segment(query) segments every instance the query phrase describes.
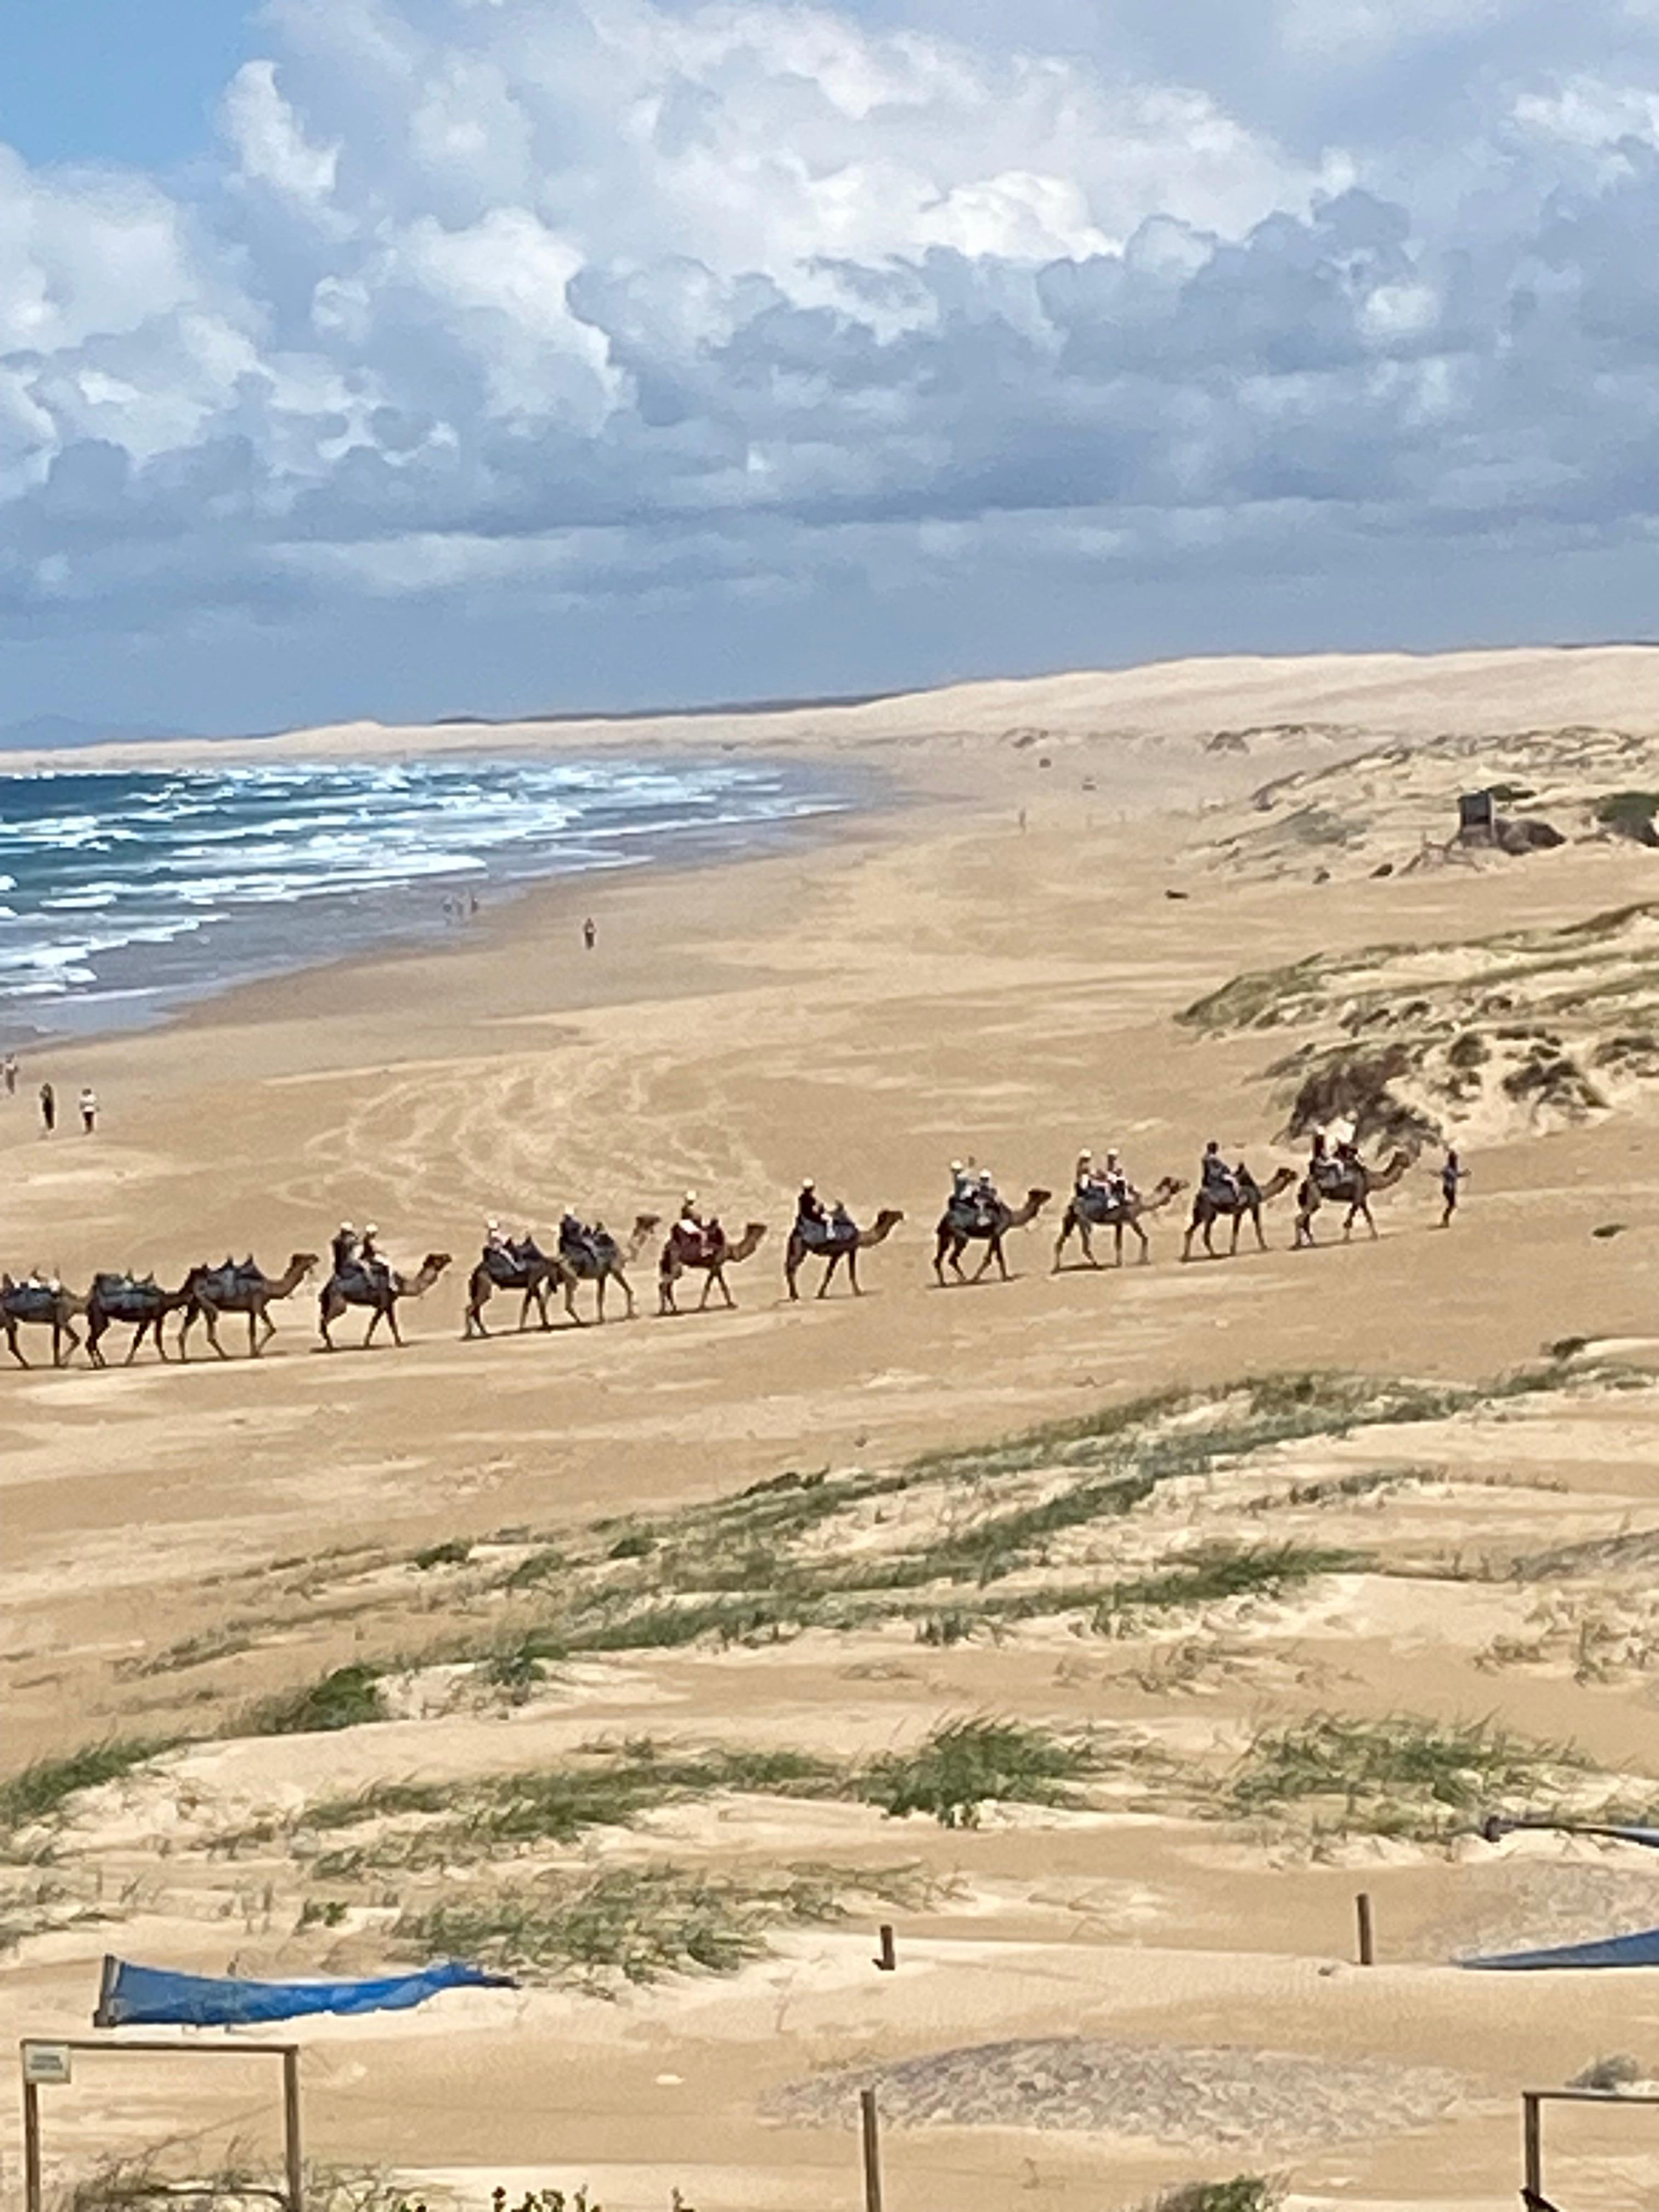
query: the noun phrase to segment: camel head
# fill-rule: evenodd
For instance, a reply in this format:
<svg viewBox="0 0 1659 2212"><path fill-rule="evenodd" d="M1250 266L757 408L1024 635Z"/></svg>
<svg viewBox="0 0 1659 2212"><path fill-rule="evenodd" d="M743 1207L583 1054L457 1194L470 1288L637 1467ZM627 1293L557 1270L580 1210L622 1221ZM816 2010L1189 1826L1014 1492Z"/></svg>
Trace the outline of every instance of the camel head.
<svg viewBox="0 0 1659 2212"><path fill-rule="evenodd" d="M435 1252L428 1255L422 1261L417 1274L411 1281L402 1285L403 1295L417 1297L432 1285L452 1263L453 1256L447 1253Z"/></svg>
<svg viewBox="0 0 1659 2212"><path fill-rule="evenodd" d="M1259 1193L1261 1202L1266 1203L1280 1195L1298 1181L1296 1171L1287 1167L1282 1166L1277 1169L1267 1182L1259 1186Z"/></svg>
<svg viewBox="0 0 1659 2212"><path fill-rule="evenodd" d="M294 1277L296 1283L304 1280L319 1264L319 1255L313 1253L296 1251L291 1255L286 1272Z"/></svg>
<svg viewBox="0 0 1659 2212"><path fill-rule="evenodd" d="M871 1228L864 1233L862 1241L869 1245L883 1240L905 1219L903 1210L894 1208L881 1208L878 1213Z"/></svg>
<svg viewBox="0 0 1659 2212"><path fill-rule="evenodd" d="M661 1216L648 1212L638 1213L635 1217L624 1255L626 1263L630 1264L636 1259L661 1224Z"/></svg>
<svg viewBox="0 0 1659 2212"><path fill-rule="evenodd" d="M734 1263L752 1255L768 1233L767 1224L751 1221L745 1225L742 1237L734 1243L728 1246L724 1256L726 1263Z"/></svg>
<svg viewBox="0 0 1659 2212"><path fill-rule="evenodd" d="M1404 1148L1395 1150L1385 1164L1373 1173L1370 1178L1372 1189L1378 1190L1390 1188L1399 1182L1413 1164L1412 1154Z"/></svg>

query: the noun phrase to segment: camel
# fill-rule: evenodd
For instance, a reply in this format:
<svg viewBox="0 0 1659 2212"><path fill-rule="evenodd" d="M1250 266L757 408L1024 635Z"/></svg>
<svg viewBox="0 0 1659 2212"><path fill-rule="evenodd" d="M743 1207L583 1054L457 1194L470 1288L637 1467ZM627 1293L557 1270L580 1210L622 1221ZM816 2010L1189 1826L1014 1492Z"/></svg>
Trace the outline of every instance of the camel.
<svg viewBox="0 0 1659 2212"><path fill-rule="evenodd" d="M319 1264L317 1254L295 1252L283 1277L269 1278L251 1259L239 1266L228 1260L221 1266L194 1270L194 1291L186 1305L179 1338L180 1359L187 1359L188 1333L198 1318L204 1320L211 1349L222 1358L228 1358L218 1339L217 1322L226 1313L246 1313L248 1322L249 1355L258 1358L276 1332L268 1310L270 1304L289 1297Z"/></svg>
<svg viewBox="0 0 1659 2212"><path fill-rule="evenodd" d="M574 1302L576 1285L591 1281L596 1285L596 1320L603 1324L608 1285L616 1283L624 1297L627 1319L635 1318L635 1303L625 1271L635 1263L661 1222L657 1214L638 1213L625 1247L601 1224L595 1224L586 1244L561 1245L556 1264L565 1286L567 1309L573 1319L580 1320ZM727 1263L743 1255L734 1250L726 1255Z"/></svg>
<svg viewBox="0 0 1659 2212"><path fill-rule="evenodd" d="M676 1228L665 1244L659 1267L659 1313L665 1316L679 1313L674 1290L680 1277L689 1269L702 1270L707 1277L696 1311L706 1310L711 1293L717 1286L728 1310L735 1305L726 1279L726 1269L750 1257L767 1233L765 1224L748 1223L739 1240L732 1244L717 1224L704 1231L695 1245Z"/></svg>
<svg viewBox="0 0 1659 2212"><path fill-rule="evenodd" d="M52 1332L52 1364L61 1367L64 1348L73 1351L82 1341L72 1322L88 1313L88 1298L70 1291L59 1284L44 1281L37 1278L17 1283L9 1275L0 1275L0 1328L3 1329L9 1351L18 1365L27 1368L31 1364L22 1356L18 1340L19 1327L25 1324L49 1326Z"/></svg>
<svg viewBox="0 0 1659 2212"><path fill-rule="evenodd" d="M1125 1229L1133 1232L1139 1239L1140 1264L1150 1261L1150 1243L1140 1224L1143 1218L1163 1210L1186 1189L1187 1184L1180 1178L1164 1176L1149 1195L1131 1190L1127 1205L1116 1203L1103 1188L1087 1194L1075 1191L1067 1206L1054 1250L1054 1271L1059 1273L1066 1244L1074 1232L1080 1237L1085 1265L1097 1267L1091 1248L1092 1230L1109 1227L1115 1232L1115 1265L1121 1266Z"/></svg>
<svg viewBox="0 0 1659 2212"><path fill-rule="evenodd" d="M200 1271L193 1268L176 1291L165 1291L153 1278L138 1279L131 1275L105 1273L95 1275L87 1304L88 1324L86 1347L91 1364L102 1370L106 1364L100 1344L109 1327L118 1323L132 1325L133 1333L124 1364L131 1365L147 1334L151 1335L161 1360L167 1358L161 1325L167 1316L191 1303Z"/></svg>
<svg viewBox="0 0 1659 2212"><path fill-rule="evenodd" d="M1357 1159L1351 1165L1334 1160L1327 1164L1327 1172L1322 1178L1311 1168L1299 1187L1293 1249L1313 1247L1312 1220L1322 1204L1328 1201L1348 1206L1343 1228L1344 1242L1348 1241L1356 1220L1363 1218L1374 1240L1378 1233L1369 1204L1370 1196L1389 1188L1398 1182L1412 1164L1412 1155L1398 1149L1383 1166L1375 1169Z"/></svg>
<svg viewBox="0 0 1659 2212"><path fill-rule="evenodd" d="M382 1319L388 1322L394 1342L401 1347L404 1342L398 1323L397 1307L400 1300L422 1297L452 1263L450 1254L435 1252L426 1255L417 1273L410 1278L389 1268L371 1273L358 1267L331 1275L319 1298L319 1327L325 1349L336 1350L330 1327L352 1305L370 1308L372 1315L362 1342L365 1347L371 1344Z"/></svg>
<svg viewBox="0 0 1659 2212"><path fill-rule="evenodd" d="M1201 1185L1194 1196L1192 1215L1183 1244L1182 1261L1190 1260L1194 1237L1201 1232L1207 1257L1218 1257L1212 1241L1212 1228L1217 1218L1230 1218L1233 1223L1228 1255L1237 1254L1241 1224L1245 1217L1251 1220L1261 1249L1267 1249L1261 1217L1262 1209L1297 1181L1293 1170L1280 1167L1264 1186L1246 1172L1241 1178L1237 1197L1231 1198L1212 1187Z"/></svg>
<svg viewBox="0 0 1659 2212"><path fill-rule="evenodd" d="M786 1249L785 1275L789 1297L793 1302L798 1298L797 1275L801 1266L807 1258L822 1258L828 1263L817 1294L819 1298L825 1297L838 1268L845 1262L853 1294L862 1296L857 1269L858 1253L882 1244L905 1217L900 1209L883 1208L870 1228L863 1231L854 1225L851 1234L833 1235L830 1223L822 1224L823 1233L810 1240L799 1218L793 1225Z"/></svg>
<svg viewBox="0 0 1659 2212"><path fill-rule="evenodd" d="M549 1285L560 1278L560 1264L527 1236L522 1243L487 1248L469 1277L463 1340L489 1335L483 1318L483 1310L496 1290L523 1294L518 1328L521 1333L526 1328L532 1306L538 1310L541 1328L550 1328L546 1301ZM567 1306L570 1302L570 1285L566 1282Z"/></svg>
<svg viewBox="0 0 1659 2212"><path fill-rule="evenodd" d="M994 1260L1003 1281L1010 1279L1004 1247L1006 1234L1035 1220L1053 1195L1051 1191L1033 1186L1022 1206L1015 1210L999 1197L992 1209L951 1206L938 1225L934 1271L941 1287L945 1284L945 1268L947 1262L959 1280L979 1282ZM961 1256L969 1242L986 1242L986 1255L972 1278L966 1277L960 1265Z"/></svg>

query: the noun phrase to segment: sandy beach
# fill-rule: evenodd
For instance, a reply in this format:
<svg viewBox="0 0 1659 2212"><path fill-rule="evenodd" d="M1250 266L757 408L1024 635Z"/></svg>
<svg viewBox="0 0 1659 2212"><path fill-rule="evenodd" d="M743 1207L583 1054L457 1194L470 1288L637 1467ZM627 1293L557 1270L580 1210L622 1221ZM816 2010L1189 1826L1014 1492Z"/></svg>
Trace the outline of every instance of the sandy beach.
<svg viewBox="0 0 1659 2212"><path fill-rule="evenodd" d="M593 2185L607 2212L816 2212L854 2200L848 2083L881 2078L896 2208L1121 2205L1196 2175L1285 2173L1296 2206L1493 2208L1515 2201L1516 2099L1619 2051L1659 2069L1659 1998L1648 1975L1464 1975L1455 1954L1659 1923L1650 1854L1542 1837L1481 1844L1461 1800L1403 1824L1245 1802L1236 1780L1262 1732L1332 1714L1497 1725L1621 1806L1656 1804L1647 1541L1659 1547L1659 1098L1647 1059L1644 919L1571 933L1659 898L1659 854L1596 823L1608 793L1659 787L1659 649L1179 665L747 718L492 727L490 746L820 757L880 775L894 799L763 858L538 888L447 942L314 968L202 1003L159 1031L53 1046L0 1105L6 1266L157 1274L252 1250L270 1271L370 1219L399 1267L449 1255L436 1285L403 1310L407 1348L317 1348L314 1281L281 1307L270 1352L122 1366L70 1365L0 1374L0 1689L7 1771L112 1739L179 1745L53 1809L51 1834L15 1826L0 1886L0 2030L84 2030L104 1950L207 1972L374 1972L432 1884L540 1878L534 1851L319 1876L306 1808L416 1778L464 1791L602 1741L788 1747L867 1764L962 1718L996 1717L1110 1748L1063 1790L954 1828L847 1793L683 1787L549 1848L550 1869L854 1867L874 1883L846 1912L782 1921L731 1974L677 1973L603 1997L554 1973L386 2020L303 2026L313 2154L426 2177ZM1194 1177L1208 1138L1267 1178L1304 1159L1297 1086L1380 1036L1412 1163L1351 1243L1328 1208L1298 1252L1287 1193L1233 1258L1179 1263L1190 1188L1149 1221L1152 1265L1052 1269L1077 1151L1118 1146L1139 1184ZM1181 1388L1201 1422L1254 1378L1328 1370L1425 1391L1403 1411L1346 1399L1328 1420L1261 1428L1135 1503L1023 1533L1006 1575L1025 1611L975 1617L988 1580L951 1568L838 1613L813 1575L1057 1497L1072 1479L1059 1446L1003 1466L995 1441ZM768 1236L731 1279L738 1310L657 1318L653 1240L632 1270L637 1321L520 1334L498 1297L489 1343L462 1341L463 1296L489 1216L551 1231L567 1203L619 1229L684 1194ZM575 1641L497 1696L479 1685L477 1650L571 1600L546 1556L599 1593L695 1540L739 1562L775 1542L718 1520L738 1493L785 1474L894 1478L783 1539L806 1616L685 1639ZM131 2149L159 2134L270 2143L259 2086L87 2071L54 2121L53 2159ZM931 1249L951 1159L972 1153L1012 1196L1055 1194L1008 1246L1013 1280L938 1288ZM898 1207L904 1223L863 1261L866 1296L787 1301L781 1268L794 1191L805 1176L864 1220ZM1561 2128L1575 2212L1626 2205L1659 2182L1653 2115L1596 2112ZM1448 858L1459 792L1522 776L1558 848ZM367 1664L391 1701L363 1724L313 1733L250 1729L258 1702ZM1221 1547L1314 1559L1183 1607L1098 1595ZM259 742L294 759L478 744L477 730L353 727ZM31 1093L43 1077L104 1102L100 1133L39 1137ZM1348 1965L1354 1890L1376 1893L1387 1955L1370 1975ZM1462 1212L1441 1231L1436 1118L1470 1166ZM1231 983L1314 961L1298 977L1182 1020ZM872 1931L900 1923L902 1972L873 1974ZM1541 1361L1546 1378L1511 1402L1485 1386ZM9 2106L0 2172L18 2172Z"/></svg>

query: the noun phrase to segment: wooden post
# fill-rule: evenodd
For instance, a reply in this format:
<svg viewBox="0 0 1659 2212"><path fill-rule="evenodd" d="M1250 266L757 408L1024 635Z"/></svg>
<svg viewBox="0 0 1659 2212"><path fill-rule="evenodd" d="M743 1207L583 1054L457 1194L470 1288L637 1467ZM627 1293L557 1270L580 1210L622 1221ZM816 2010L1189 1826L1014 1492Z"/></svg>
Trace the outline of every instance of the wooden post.
<svg viewBox="0 0 1659 2212"><path fill-rule="evenodd" d="M883 2201L877 2099L874 2088L866 2088L860 2092L861 2124L866 2212L883 2212Z"/></svg>
<svg viewBox="0 0 1659 2212"><path fill-rule="evenodd" d="M93 2019L94 2028L107 2029L118 2025L112 2008L114 1989L118 1972L119 1962L113 1954L106 1954L102 1961L98 2002Z"/></svg>
<svg viewBox="0 0 1659 2212"><path fill-rule="evenodd" d="M1530 2198L1541 2198L1543 2191L1541 2164L1541 2102L1536 2094L1522 2093L1524 2189Z"/></svg>
<svg viewBox="0 0 1659 2212"><path fill-rule="evenodd" d="M299 2072L299 2052L297 2047L289 2046L283 2051L284 2122L288 2212L304 2212L304 2185Z"/></svg>
<svg viewBox="0 0 1659 2212"><path fill-rule="evenodd" d="M883 1923L879 1929L879 1952L875 1962L878 1971L890 1973L896 1971L896 1960L894 1928L890 1924Z"/></svg>
<svg viewBox="0 0 1659 2212"><path fill-rule="evenodd" d="M1360 1893L1356 1899L1358 1964L1364 1967L1373 1966L1375 1961L1374 1929L1371 1898L1369 1893Z"/></svg>
<svg viewBox="0 0 1659 2212"><path fill-rule="evenodd" d="M25 2080L22 2088L22 2105L25 2170L25 2212L41 2212L42 2202L41 2154L39 2089L35 2082Z"/></svg>

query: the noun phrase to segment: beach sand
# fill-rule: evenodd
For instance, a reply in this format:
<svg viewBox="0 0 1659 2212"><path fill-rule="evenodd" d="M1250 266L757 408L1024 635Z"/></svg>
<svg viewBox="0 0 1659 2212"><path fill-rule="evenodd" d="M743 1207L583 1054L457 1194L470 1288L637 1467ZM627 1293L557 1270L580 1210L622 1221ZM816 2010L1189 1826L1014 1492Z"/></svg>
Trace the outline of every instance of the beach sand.
<svg viewBox="0 0 1659 2212"><path fill-rule="evenodd" d="M1443 1562L1656 1527L1659 1116L1637 1080L1580 1121L1487 1115L1455 1229L1440 1233L1433 1152L1376 1205L1382 1237L1292 1253L1289 1198L1267 1212L1268 1252L1180 1267L1184 1200L1156 1220L1152 1267L1049 1272L1076 1151L1118 1145L1139 1182L1193 1175L1210 1135L1259 1171L1294 1161L1285 1083L1263 1073L1303 1033L1183 1027L1176 1016L1243 971L1390 946L1559 928L1656 896L1659 855L1624 839L1402 874L1436 809L1445 836L1483 759L1566 728L1659 734L1659 652L1619 650L1173 666L691 725L697 747L832 755L891 778L896 799L781 856L550 885L486 915L463 941L310 969L201 1004L167 1028L32 1054L0 1118L6 1263L83 1285L96 1267L184 1271L251 1249L270 1270L372 1218L398 1264L453 1255L438 1285L404 1312L408 1348L317 1350L312 1291L283 1306L269 1355L161 1367L0 1374L0 1681L8 1769L108 1735L212 1738L179 1769L99 1792L54 1851L71 1893L95 1871L112 1924L38 1913L0 1970L0 2033L83 2027L102 1949L208 1971L322 1969L294 1929L298 1875L282 1848L226 1865L213 1826L389 1778L493 1772L607 1735L802 1741L866 1756L951 1714L1010 1712L1066 1728L1129 1721L1231 1759L1265 1717L1320 1708L1475 1716L1580 1746L1609 1775L1656 1773L1644 1660L1585 1674L1570 1620L1550 1642L1528 1594L1446 1577ZM962 1887L906 1920L907 1972L874 1977L866 1928L794 1928L734 1979L676 1979L611 2004L566 1990L453 1996L408 2018L305 2027L313 2153L335 2162L597 2186L607 2209L823 2207L854 2201L854 2138L789 2097L811 2075L1056 2035L1182 2053L1224 2046L1343 2062L1322 2122L1271 2057L1216 2134L1085 2097L1034 2123L896 2128L889 2192L905 2208L1117 2204L1197 2172L1285 2172L1307 2204L1487 2206L1514 2201L1514 2097L1618 2047L1659 2064L1659 2002L1644 1977L1461 1977L1444 1963L1516 1853L1369 1840L1332 1853L1153 1810L1025 1811L961 1833L850 1806L741 1800L666 1809L588 1851L921 1863ZM1152 1689L1123 1675L1124 1652L1054 1622L937 1646L889 1626L766 1648L620 1656L511 1710L427 1713L334 1735L239 1739L249 1701L361 1658L416 1668L496 1601L408 1566L421 1548L501 1539L503 1558L603 1517L663 1515L797 1469L886 1468L1164 1387L1317 1367L1477 1383L1567 1338L1617 1344L1631 1386L1565 1385L1512 1425L1472 1412L1421 1447L1475 1474L1413 1509L1367 1504L1359 1539L1389 1565L1199 1627L1198 1684L1159 1682L1170 1636L1135 1630ZM487 1216L550 1231L567 1202L621 1226L686 1191L769 1237L732 1279L738 1310L656 1319L653 1243L634 1270L637 1322L463 1343L461 1300ZM1215 841L1251 829L1250 791L1391 741L1480 740L1413 786L1425 817L1387 820L1346 874L1295 849L1276 870L1223 865ZM965 1153L1058 1197L1009 1247L1015 1280L938 1289L930 1255L948 1161ZM87 2071L53 2157L196 2125L228 2135L253 2086ZM865 1264L867 1297L786 1304L780 1267L794 1190L805 1175L866 1219L890 1205L906 1222ZM1659 2136L1635 2112L1573 2123L1577 2212L1659 2181ZM492 729L490 745L685 749L685 720ZM354 728L263 743L300 757L467 744L479 732ZM1353 1889L1370 1887L1406 1960L1368 1978L1345 1966ZM103 1100L100 1134L37 1136L30 1094L43 1075ZM1127 1523L1091 1555L1092 1571L1155 1559ZM1627 1863L1589 1845L1529 1846L1543 1865ZM1233 1496L1212 1533L1243 1542L1261 1515ZM1495 1671L1475 1662L1503 1639L1538 1650ZM1637 1866L1620 1925L1650 1923ZM1162 1533L1206 1533L1201 1497Z"/></svg>

